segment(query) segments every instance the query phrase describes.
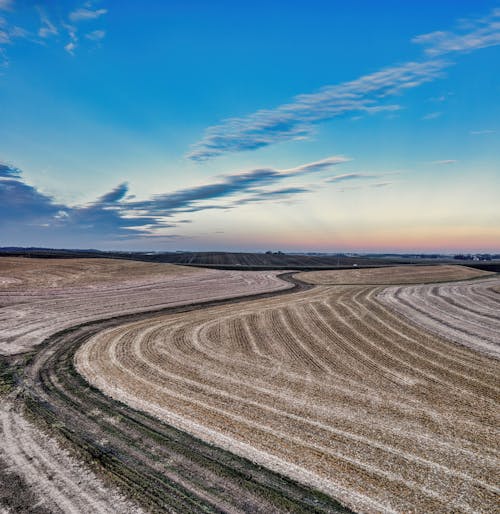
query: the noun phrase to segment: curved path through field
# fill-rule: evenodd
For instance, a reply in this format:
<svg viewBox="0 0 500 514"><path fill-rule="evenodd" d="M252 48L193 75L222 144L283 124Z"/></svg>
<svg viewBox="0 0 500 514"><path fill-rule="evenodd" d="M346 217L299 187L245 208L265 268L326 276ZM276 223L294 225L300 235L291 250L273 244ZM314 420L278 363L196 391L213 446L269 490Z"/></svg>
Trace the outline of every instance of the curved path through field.
<svg viewBox="0 0 500 514"><path fill-rule="evenodd" d="M23 380L26 409L39 420L43 421L72 444L92 467L115 481L125 491L149 511L158 512L253 512L261 513L294 512L313 512L346 513L350 512L331 497L203 441L156 418L135 410L124 404L113 400L88 385L73 367L74 353L86 340L107 328L119 326L128 321L139 320L154 320L160 314L147 312L87 323L51 336L39 349L33 360L25 369ZM170 313L187 312L191 315L210 306L227 304L233 309L247 297L165 309ZM295 292L308 288L284 276ZM288 294L287 290L254 295L259 298Z"/></svg>
<svg viewBox="0 0 500 514"><path fill-rule="evenodd" d="M91 383L111 397L166 422L183 431L331 495L359 512L495 512L499 497L498 412L498 361L434 335L405 319L376 300L381 288L361 286L319 286L298 293L160 317L113 327L95 334L76 353L77 370Z"/></svg>

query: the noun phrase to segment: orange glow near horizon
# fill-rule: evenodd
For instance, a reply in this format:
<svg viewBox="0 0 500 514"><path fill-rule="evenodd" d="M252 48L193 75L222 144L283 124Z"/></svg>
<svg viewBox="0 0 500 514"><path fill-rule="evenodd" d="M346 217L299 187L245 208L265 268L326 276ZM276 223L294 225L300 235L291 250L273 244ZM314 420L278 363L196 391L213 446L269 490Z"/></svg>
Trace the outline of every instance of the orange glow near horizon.
<svg viewBox="0 0 500 514"><path fill-rule="evenodd" d="M268 234L259 236L254 234L248 239L238 241L232 240L232 245L239 243L246 247L268 246L272 248L279 248L298 251L309 251L380 252L407 252L458 253L462 252L483 253L500 253L500 228L470 227L436 227L434 228L415 228L405 231L384 230L358 233L352 235L302 234Z"/></svg>

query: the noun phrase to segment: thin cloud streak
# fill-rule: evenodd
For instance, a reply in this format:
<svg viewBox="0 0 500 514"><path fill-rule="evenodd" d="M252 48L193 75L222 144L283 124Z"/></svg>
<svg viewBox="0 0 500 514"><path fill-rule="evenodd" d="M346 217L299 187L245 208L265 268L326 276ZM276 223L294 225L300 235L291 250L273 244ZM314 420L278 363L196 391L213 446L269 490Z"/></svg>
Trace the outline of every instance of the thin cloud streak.
<svg viewBox="0 0 500 514"><path fill-rule="evenodd" d="M62 46L66 52L73 56L80 43L79 30L79 24L85 23L85 29L84 39L95 44L100 42L106 37L106 30L93 28L91 23L105 15L108 11L104 8L92 9L90 2L66 15L55 15L55 11L48 2L45 6L33 5L32 9L37 12L39 20L39 27L28 30L11 22L11 16L16 15L16 3L4 0L0 0L0 10L3 14L0 18L0 66L6 68L9 64L6 48L21 39L38 45L45 46L50 42L61 44L61 40L65 39Z"/></svg>
<svg viewBox="0 0 500 514"><path fill-rule="evenodd" d="M388 97L398 95L406 90L431 81L442 75L442 70L450 64L441 60L422 62L411 62L385 69L350 82L334 86L328 86L315 93L295 97L294 102L281 106L274 110L262 110L244 118L231 118L216 126L207 129L205 136L194 148L188 156L191 160L202 161L229 152L252 150L280 142L310 136L314 124L354 112L370 114L386 111L395 111L400 109L399 105L386 103Z"/></svg>
<svg viewBox="0 0 500 514"><path fill-rule="evenodd" d="M96 19L104 15L108 12L107 9L97 9L93 10L88 8L79 8L69 14L69 19L73 22L78 22L92 20Z"/></svg>
<svg viewBox="0 0 500 514"><path fill-rule="evenodd" d="M195 161L202 161L216 157L226 153L253 150L281 142L304 139L311 135L314 125L347 114L373 114L385 111L395 111L401 108L398 104L387 103L388 98L444 76L444 70L454 63L436 57L444 55L468 52L489 46L500 44L500 9L496 9L484 18L468 23L468 28L452 32L439 31L415 37L412 41L425 47L425 53L428 57L419 62L408 62L383 69L377 72L363 76L356 80L325 87L315 93L296 96L292 102L270 110L260 110L251 115L227 119L218 124L207 129L202 139L194 145L187 157ZM439 117L439 113L431 113L423 118L429 120Z"/></svg>
<svg viewBox="0 0 500 514"><path fill-rule="evenodd" d="M437 160L432 162L432 164L441 165L447 165L454 164L459 161L455 160L457 159L446 159L442 160Z"/></svg>
<svg viewBox="0 0 500 514"><path fill-rule="evenodd" d="M433 57L458 52L470 52L482 48L493 46L500 44L500 8L495 8L488 16L475 20L464 20L455 32L449 31L437 31L417 36L411 41L425 47L425 53Z"/></svg>

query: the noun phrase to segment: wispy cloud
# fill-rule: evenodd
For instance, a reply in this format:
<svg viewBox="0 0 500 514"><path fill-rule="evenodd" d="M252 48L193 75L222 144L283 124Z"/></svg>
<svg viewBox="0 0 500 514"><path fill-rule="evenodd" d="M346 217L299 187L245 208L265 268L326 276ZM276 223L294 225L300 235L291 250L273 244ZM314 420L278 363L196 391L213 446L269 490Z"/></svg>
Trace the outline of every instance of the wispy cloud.
<svg viewBox="0 0 500 514"><path fill-rule="evenodd" d="M81 7L69 13L69 23L64 23L63 25L67 31L70 40L64 47L66 51L72 55L74 55L79 42L79 38L78 33L80 24L84 24L102 17L109 12L104 8L93 8L92 2L86 2L83 7ZM102 29L95 29L85 34L85 38L90 41L99 42L103 40L106 34L106 31Z"/></svg>
<svg viewBox="0 0 500 514"><path fill-rule="evenodd" d="M188 157L194 160L205 160L227 152L250 150L293 139L302 138L310 135L314 124L353 112L373 114L383 111L393 111L401 109L399 105L387 103L387 98L400 94L404 91L430 81L441 75L443 69L448 65L444 61L411 62L385 69L350 82L334 86L328 86L315 93L297 96L292 103L281 106L274 110L261 110L247 117L228 119L221 124L207 129L205 136L193 149Z"/></svg>
<svg viewBox="0 0 500 514"><path fill-rule="evenodd" d="M383 188L392 185L392 182L379 182L370 185L371 188Z"/></svg>
<svg viewBox="0 0 500 514"><path fill-rule="evenodd" d="M343 174L330 177L325 180L325 182L330 183L334 183L354 180L361 179L372 178L377 175L363 173L349 173L347 174Z"/></svg>
<svg viewBox="0 0 500 514"><path fill-rule="evenodd" d="M86 38L93 41L100 41L105 38L106 32L107 31L101 30L95 30L85 35Z"/></svg>
<svg viewBox="0 0 500 514"><path fill-rule="evenodd" d="M482 135L493 134L497 132L494 130L484 129L486 130L473 130L469 132L472 135Z"/></svg>
<svg viewBox="0 0 500 514"><path fill-rule="evenodd" d="M406 62L361 77L356 80L335 85L327 86L314 93L296 96L291 102L270 110L261 110L247 116L226 119L219 124L208 128L200 141L194 145L187 157L197 161L205 160L230 152L253 150L281 142L307 138L312 132L313 125L348 114L357 115L400 110L400 105L388 102L390 98L443 76L445 69L454 63L436 57L442 55L470 51L489 46L500 44L500 26L498 22L500 9L495 9L488 17L468 23L466 27L454 32L436 32L415 37L414 42L425 46L426 57L418 62ZM425 119L437 118L437 113L430 113Z"/></svg>
<svg viewBox="0 0 500 514"><path fill-rule="evenodd" d="M440 111L435 111L437 112L432 112L427 114L423 116L422 117L421 119L425 121L432 120L436 119L442 116L443 113Z"/></svg>
<svg viewBox="0 0 500 514"><path fill-rule="evenodd" d="M49 37L57 35L59 32L55 25L50 19L45 11L40 7L38 7L38 11L41 25L38 31L38 35L42 38L45 39Z"/></svg>
<svg viewBox="0 0 500 514"><path fill-rule="evenodd" d="M483 48L500 44L500 8L496 8L488 15L483 18L463 20L461 22L455 31L437 31L417 36L412 41L425 47L425 53L432 57L457 52L468 52Z"/></svg>
<svg viewBox="0 0 500 514"><path fill-rule="evenodd" d="M92 20L96 19L104 15L108 12L107 9L102 8L100 9L92 9L84 7L75 10L69 14L69 19L73 22L77 23L78 22Z"/></svg>
<svg viewBox="0 0 500 514"><path fill-rule="evenodd" d="M455 160L457 159L447 159L443 160L437 160L432 162L432 164L441 165L447 165L454 164L459 161Z"/></svg>
<svg viewBox="0 0 500 514"><path fill-rule="evenodd" d="M80 8L65 14L48 2L42 6L28 3L25 9L30 8L38 15L39 27L29 27L29 30L12 22L16 17L16 4L12 1L0 0L0 41L0 66L6 67L9 63L7 55L7 47L14 44L19 39L23 39L32 43L46 46L50 42L54 44L61 44L65 51L73 55L81 42L79 35L79 24L84 24L84 33L87 44L91 42L98 43L104 39L106 31L100 28L96 28L93 22L107 13L107 9L92 9L92 2L87 2Z"/></svg>
<svg viewBox="0 0 500 514"><path fill-rule="evenodd" d="M219 181L183 189L170 193L155 195L150 200L127 202L128 206L135 210L158 216L178 212L195 212L210 209L225 209L232 208L239 203L248 201L256 201L257 196L261 202L264 198L273 199L286 193L273 193L260 188L271 185L289 178L330 170L332 167L350 160L343 156L334 156L322 160L287 169L261 168L243 172L222 176ZM213 204L214 200L223 200L237 195L250 195L239 198L235 204L229 205L223 203ZM305 188L295 188L296 193L303 193ZM286 189L288 195L294 194L291 187ZM208 205L203 202L210 201Z"/></svg>
<svg viewBox="0 0 500 514"><path fill-rule="evenodd" d="M287 187L289 188L284 188L272 190L263 190L234 202L233 206L235 207L252 203L257 203L280 200L281 201L286 200L303 193L311 192L311 189L306 187Z"/></svg>
<svg viewBox="0 0 500 514"><path fill-rule="evenodd" d="M20 171L11 165L0 163L0 224L11 231L27 226L47 228L53 233L73 238L80 234L92 235L93 239L156 236L167 228L174 228L177 224L191 222L184 216L188 213L217 209L230 210L249 203L269 201L288 200L294 196L311 191L306 187L290 186L277 189L268 189L273 185L288 179L331 170L335 166L347 161L346 157L334 156L322 160L287 169L261 168L225 175L213 182L156 195L144 200L137 200L128 193L128 184L122 183L87 205L71 206L57 201L25 182ZM176 216L183 218L175 222Z"/></svg>

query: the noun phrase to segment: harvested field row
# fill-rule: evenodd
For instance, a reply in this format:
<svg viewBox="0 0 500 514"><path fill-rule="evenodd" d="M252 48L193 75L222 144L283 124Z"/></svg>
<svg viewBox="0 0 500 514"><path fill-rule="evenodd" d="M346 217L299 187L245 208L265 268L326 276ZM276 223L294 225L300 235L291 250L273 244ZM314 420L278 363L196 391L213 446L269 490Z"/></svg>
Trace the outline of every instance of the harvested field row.
<svg viewBox="0 0 500 514"><path fill-rule="evenodd" d="M0 290L0 354L13 354L29 350L57 331L88 321L137 312L157 310L166 307L260 293L289 288L289 284L277 278L279 271L265 271L255 272L188 269L168 264L154 264L104 259L71 259L66 263L62 260L39 259L43 262L35 266L42 276L38 282L27 266L33 259L14 258L9 269L9 280L24 280L28 287L13 287L7 283ZM7 259L0 259L0 266L4 263Z"/></svg>
<svg viewBox="0 0 500 514"><path fill-rule="evenodd" d="M15 289L23 291L73 287L85 287L107 283L121 283L132 279L141 281L145 279L153 280L165 278L165 276L185 275L196 273L198 269L171 265L138 262L125 260L88 258L66 259L47 259L15 257L1 257L0 262L0 290L6 289L11 290Z"/></svg>
<svg viewBox="0 0 500 514"><path fill-rule="evenodd" d="M383 303L424 328L460 344L500 359L500 310L499 279L494 278L465 283L446 284L438 285L422 285L403 287L392 287L384 289L378 296L379 300Z"/></svg>
<svg viewBox="0 0 500 514"><path fill-rule="evenodd" d="M141 509L127 500L113 488L103 486L100 480L72 457L53 439L49 437L26 420L20 413L15 411L12 403L3 398L0 408L0 432L2 443L0 450L0 461L4 463L2 490L6 511L19 512L22 507L28 512L88 514L89 512L108 513L142 513ZM18 496L26 496L32 500L28 505L21 505L22 499ZM17 489L21 486L28 487L28 491ZM15 487L15 490L5 490L9 488Z"/></svg>
<svg viewBox="0 0 500 514"><path fill-rule="evenodd" d="M491 275L491 273L477 269L469 268L464 266L448 265L418 266L407 265L399 266L376 268L315 271L297 274L297 278L311 284L320 285L360 284L369 285L406 284L416 284L442 282L469 279Z"/></svg>
<svg viewBox="0 0 500 514"><path fill-rule="evenodd" d="M68 441L92 467L118 483L122 489L151 512L254 512L264 514L282 512L322 512L346 514L350 511L331 498L221 449L205 443L152 417L134 410L105 396L99 391L90 387L73 368L74 352L89 337L107 327L117 326L126 320L155 318L150 312L86 324L50 337L38 350L36 355L25 369L23 383L27 410ZM171 308L175 312L194 312L195 306ZM231 300L233 306L244 300ZM288 294L283 291L273 294Z"/></svg>
<svg viewBox="0 0 500 514"><path fill-rule="evenodd" d="M327 493L359 512L494 512L498 505L499 462L498 455L498 362L433 335L404 320L375 299L380 288L356 286L321 287L285 296L165 316L116 327L96 334L75 354L77 370L92 384L110 396L218 446Z"/></svg>

